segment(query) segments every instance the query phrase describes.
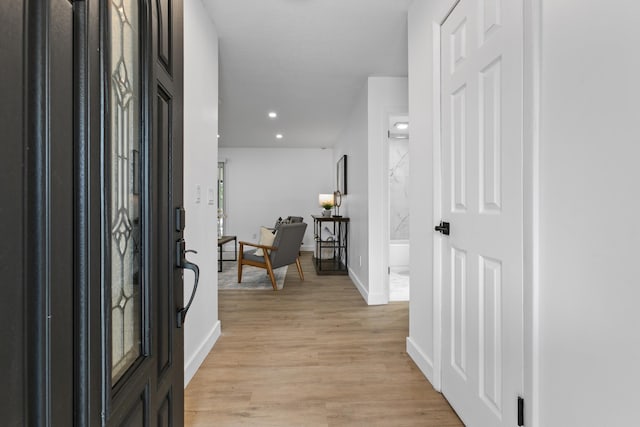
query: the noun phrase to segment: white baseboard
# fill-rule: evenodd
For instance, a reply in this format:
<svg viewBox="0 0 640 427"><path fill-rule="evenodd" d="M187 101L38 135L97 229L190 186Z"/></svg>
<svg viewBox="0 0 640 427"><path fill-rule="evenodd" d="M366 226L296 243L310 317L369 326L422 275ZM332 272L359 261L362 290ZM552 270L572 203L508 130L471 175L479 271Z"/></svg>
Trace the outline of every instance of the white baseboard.
<svg viewBox="0 0 640 427"><path fill-rule="evenodd" d="M314 250L314 246L313 244L311 245L302 245L301 247L301 251L308 252L313 252Z"/></svg>
<svg viewBox="0 0 640 427"><path fill-rule="evenodd" d="M218 320L207 337L202 343L196 352L185 362L184 373L184 387L186 388L189 383L221 335L221 322Z"/></svg>
<svg viewBox="0 0 640 427"><path fill-rule="evenodd" d="M355 285L357 289L360 293L364 300L368 303L369 296L368 291L362 283L357 275L350 266L349 268L348 266L349 276Z"/></svg>
<svg viewBox="0 0 640 427"><path fill-rule="evenodd" d="M385 305L389 303L389 301L388 297L382 294L378 293L374 294L375 293L369 293L368 296L368 302L367 300L368 305Z"/></svg>
<svg viewBox="0 0 640 427"><path fill-rule="evenodd" d="M348 270L349 272L349 276L356 287L367 304L368 305L383 305L389 302L387 297L381 294L373 294L369 293L368 289L364 286L362 282L356 273L349 266Z"/></svg>
<svg viewBox="0 0 640 427"><path fill-rule="evenodd" d="M426 378L433 386L437 391L440 391L440 386L439 381L434 381L434 372L433 363L429 357L424 353L411 337L406 337L406 350L408 354L415 363Z"/></svg>

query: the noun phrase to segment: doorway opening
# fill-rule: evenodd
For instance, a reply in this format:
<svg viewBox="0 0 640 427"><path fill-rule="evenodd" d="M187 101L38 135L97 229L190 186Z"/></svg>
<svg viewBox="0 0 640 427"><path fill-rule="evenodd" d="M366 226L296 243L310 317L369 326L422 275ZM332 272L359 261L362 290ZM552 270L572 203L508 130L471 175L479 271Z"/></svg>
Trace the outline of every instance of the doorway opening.
<svg viewBox="0 0 640 427"><path fill-rule="evenodd" d="M389 119L387 144L388 156L388 171L389 229L389 301L409 301L410 277L409 256L410 252L409 182L410 161L409 156L409 118L405 115L390 115Z"/></svg>

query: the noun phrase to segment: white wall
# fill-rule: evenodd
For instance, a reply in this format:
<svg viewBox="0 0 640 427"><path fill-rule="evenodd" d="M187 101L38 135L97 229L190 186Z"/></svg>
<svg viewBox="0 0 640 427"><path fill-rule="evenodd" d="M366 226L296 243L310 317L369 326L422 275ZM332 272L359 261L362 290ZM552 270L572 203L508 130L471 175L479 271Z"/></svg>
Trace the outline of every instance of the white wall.
<svg viewBox="0 0 640 427"><path fill-rule="evenodd" d="M358 96L350 117L349 124L341 133L334 147L334 164L342 155L347 154L347 175L348 193L343 199L342 214L350 217L349 252L349 272L352 279L369 305L388 303L388 281L386 281L388 261L388 156L387 135L389 114L406 114L408 109L407 96L407 79L403 77L370 77Z"/></svg>
<svg viewBox="0 0 640 427"><path fill-rule="evenodd" d="M186 212L185 238L188 248L197 250L199 254L189 254L188 258L200 266L200 282L195 299L186 319L184 334L185 388L220 335L220 323L218 319L217 278L217 236L216 232L217 206L208 204L207 195L209 188L216 189L217 161L217 142L216 137L218 125L218 36L212 20L200 0L184 1L184 190L184 200ZM185 303L189 297L192 289L193 273L185 272ZM195 203L195 185L201 185L201 203Z"/></svg>
<svg viewBox="0 0 640 427"><path fill-rule="evenodd" d="M349 274L351 278L365 298L368 293L369 267L368 250L369 246L368 221L368 82L362 88L357 98L348 121L348 125L341 133L334 147L334 172L338 159L343 155L347 154L347 194L342 198L341 214L350 218L349 229L349 258L348 262ZM333 186L335 188L335 177Z"/></svg>
<svg viewBox="0 0 640 427"><path fill-rule="evenodd" d="M239 241L258 242L260 226L272 227L279 217L302 216L308 225L303 244L303 250L314 250L312 215L319 215L322 210L318 203L318 194L323 193L332 193L335 186L333 159L333 149L271 148L225 148L221 147L218 152L219 159L226 162L225 170L226 208L226 234L236 235Z"/></svg>
<svg viewBox="0 0 640 427"><path fill-rule="evenodd" d="M539 426L609 426L638 425L637 405L640 400L640 309L639 215L640 157L640 57L638 53L640 5L637 1L586 2L577 0L543 0L542 5L542 44L540 156L540 407Z"/></svg>

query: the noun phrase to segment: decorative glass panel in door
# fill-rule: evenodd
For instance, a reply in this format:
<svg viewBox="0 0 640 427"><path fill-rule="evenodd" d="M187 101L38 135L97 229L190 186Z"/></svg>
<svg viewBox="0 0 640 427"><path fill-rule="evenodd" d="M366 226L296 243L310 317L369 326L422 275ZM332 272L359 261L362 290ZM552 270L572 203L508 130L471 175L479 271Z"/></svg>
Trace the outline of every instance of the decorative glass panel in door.
<svg viewBox="0 0 640 427"><path fill-rule="evenodd" d="M187 309L184 305L182 269L197 267L185 259L183 192L183 59L182 0L100 0L87 2L100 8L100 13L88 13L88 19L92 19L87 36L90 46L84 49L89 57L90 95L101 89L100 96L90 96L90 112L101 113L102 120L90 120L92 138L101 141L100 151L90 158L98 166L90 170L91 188L100 188L91 194L91 213L99 202L101 235L100 248L101 263L91 263L92 278L100 274L100 293L92 292L91 321L92 333L99 329L100 345L93 339L91 345L89 400L88 414L100 416L82 424L110 427L135 426L183 426L184 350L183 326ZM99 397L93 385L100 384ZM100 316L94 315L95 307L100 308Z"/></svg>
<svg viewBox="0 0 640 427"><path fill-rule="evenodd" d="M110 106L109 125L110 137L107 143L108 186L105 200L108 205L109 249L111 266L107 286L111 292L111 380L114 385L141 355L142 333L141 256L141 215L139 155L142 151L141 118L141 91L139 9L138 0L111 0L109 9L110 61L108 72Z"/></svg>

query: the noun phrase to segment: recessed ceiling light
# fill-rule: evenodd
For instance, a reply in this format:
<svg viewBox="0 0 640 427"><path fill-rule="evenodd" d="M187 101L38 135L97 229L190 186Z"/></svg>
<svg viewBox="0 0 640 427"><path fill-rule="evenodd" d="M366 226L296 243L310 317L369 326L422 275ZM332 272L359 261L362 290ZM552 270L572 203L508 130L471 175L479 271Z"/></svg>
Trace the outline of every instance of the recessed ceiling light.
<svg viewBox="0 0 640 427"><path fill-rule="evenodd" d="M279 133L275 135L277 139L281 139L283 138L283 134Z"/></svg>
<svg viewBox="0 0 640 427"><path fill-rule="evenodd" d="M399 130L404 130L408 129L409 125L407 122L396 122L394 125L395 128Z"/></svg>
<svg viewBox="0 0 640 427"><path fill-rule="evenodd" d="M272 119L278 118L277 117L277 113L273 111L272 111L268 113L268 117Z"/></svg>

